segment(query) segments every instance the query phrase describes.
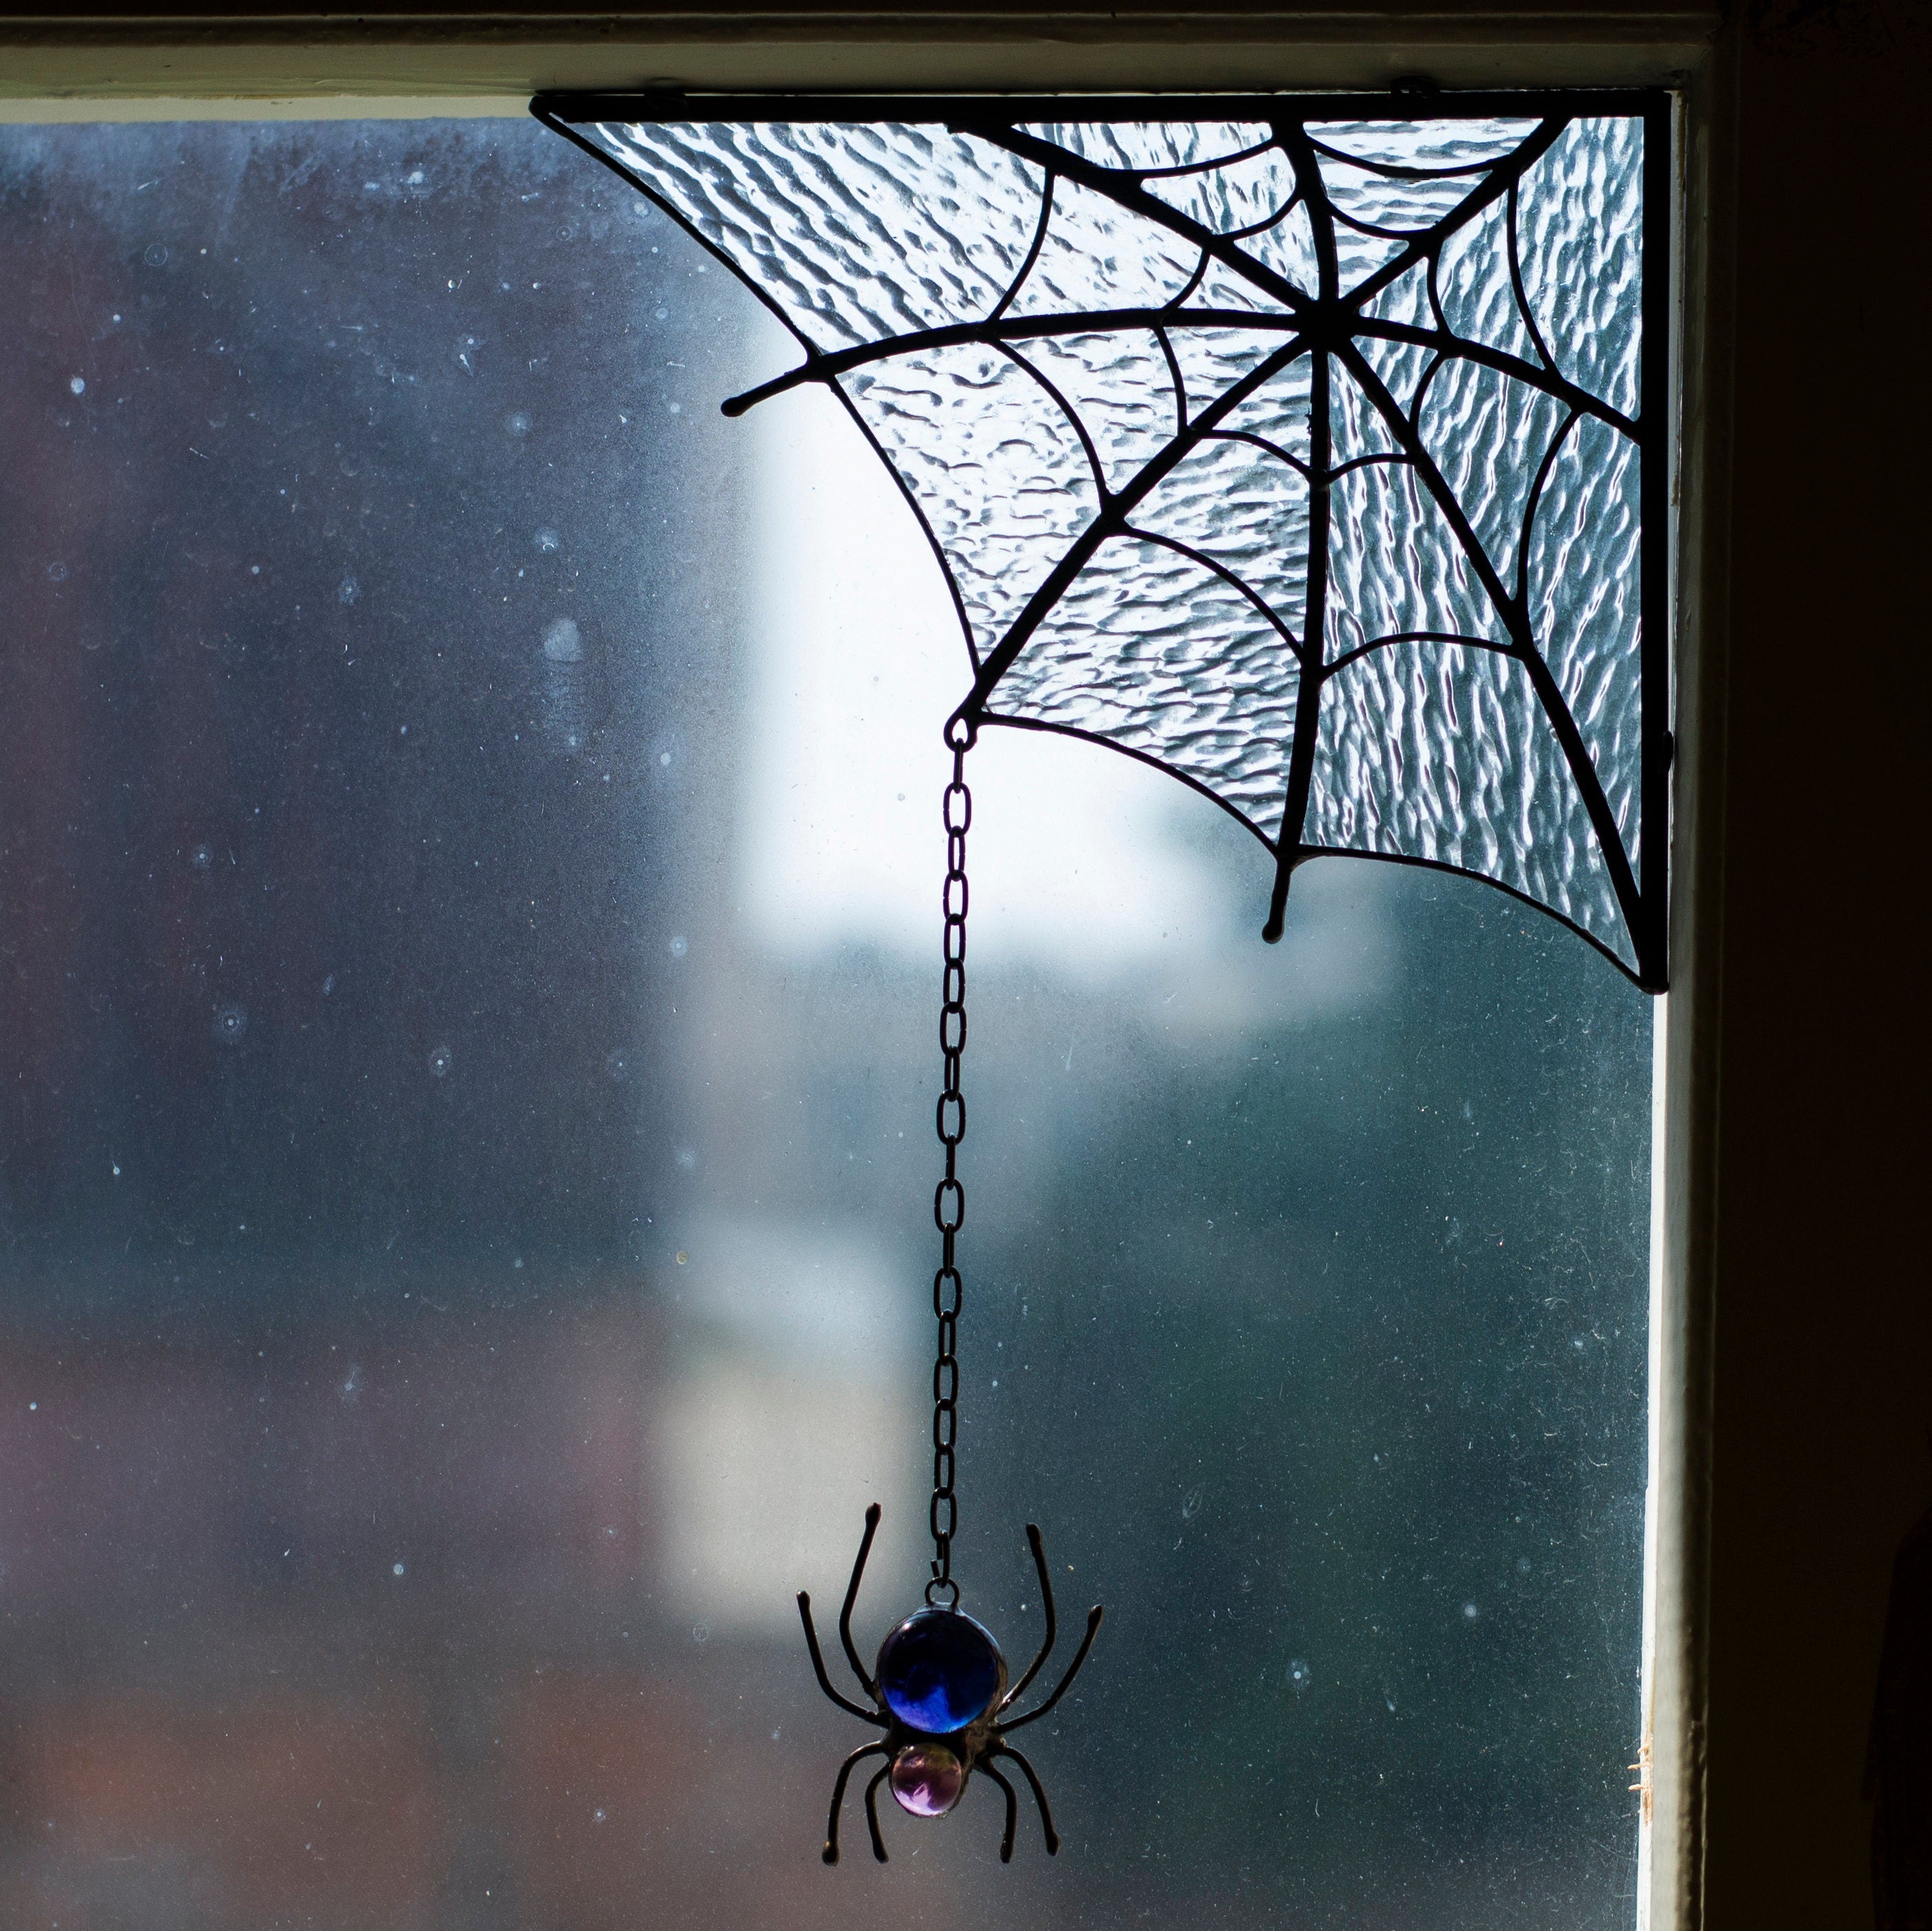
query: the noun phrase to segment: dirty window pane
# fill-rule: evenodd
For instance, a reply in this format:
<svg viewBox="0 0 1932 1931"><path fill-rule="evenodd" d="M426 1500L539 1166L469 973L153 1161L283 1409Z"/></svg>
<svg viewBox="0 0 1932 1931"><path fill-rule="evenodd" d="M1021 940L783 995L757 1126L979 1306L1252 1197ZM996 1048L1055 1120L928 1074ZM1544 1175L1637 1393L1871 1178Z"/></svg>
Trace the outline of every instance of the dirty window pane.
<svg viewBox="0 0 1932 1931"><path fill-rule="evenodd" d="M789 396L738 424L716 411L782 351L752 298L617 183L532 124L482 121L1 130L0 934L9 1021L0 1036L0 1690L8 1711L0 1909L10 1921L123 1927L1110 1925L1623 1926L1634 1912L1644 1453L1651 1010L1609 964L1556 925L1478 884L1322 860L1298 880L1282 946L1257 943L1264 889L1240 829L1160 775L1090 746L995 730L976 752L960 1544L966 1602L1023 1661L1039 1627L1023 1525L1045 1529L1067 1632L1096 1599L1110 1617L1082 1684L1030 1743L1066 1843L1049 1863L1029 1812L1006 1869L993 1790L935 1825L888 1814L883 1871L850 1808L840 1870L818 1861L834 1765L866 1734L812 1685L791 1597L836 1606L867 1501L886 1513L858 1625L866 1650L916 1600L925 1513L942 718L958 696L958 643L934 571L884 475L821 397Z"/></svg>

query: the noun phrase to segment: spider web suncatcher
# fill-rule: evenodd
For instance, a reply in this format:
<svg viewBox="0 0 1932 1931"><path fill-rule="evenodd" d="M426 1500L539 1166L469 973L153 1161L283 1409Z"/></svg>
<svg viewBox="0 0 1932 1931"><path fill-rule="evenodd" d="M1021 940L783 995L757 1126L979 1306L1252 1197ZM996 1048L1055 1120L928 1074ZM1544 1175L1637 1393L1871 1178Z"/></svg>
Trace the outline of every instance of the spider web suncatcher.
<svg viewBox="0 0 1932 1931"><path fill-rule="evenodd" d="M1564 920L1649 991L1665 985L1670 694L1667 613L1669 117L1664 96L1539 93L1420 103L1414 98L880 105L556 97L534 111L647 194L742 279L797 338L802 361L724 406L733 414L806 382L833 391L897 479L938 556L956 607L973 676L956 716L1091 739L1155 764L1216 800L1268 849L1276 868L1266 937L1279 937L1291 874L1310 856L1346 854L1429 865L1483 878Z"/></svg>

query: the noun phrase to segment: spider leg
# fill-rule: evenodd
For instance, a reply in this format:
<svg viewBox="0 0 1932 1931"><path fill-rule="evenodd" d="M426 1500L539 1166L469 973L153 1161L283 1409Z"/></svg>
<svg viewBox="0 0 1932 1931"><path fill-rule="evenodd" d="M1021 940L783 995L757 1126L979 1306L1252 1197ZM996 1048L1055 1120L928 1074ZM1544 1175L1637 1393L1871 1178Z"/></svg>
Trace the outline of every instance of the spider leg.
<svg viewBox="0 0 1932 1931"><path fill-rule="evenodd" d="M1027 1534L1036 1567L1041 1590L1046 1620L1046 1637L1038 1653L1022 1676L1002 1700L1001 1710L1015 1703L1031 1684L1052 1651L1058 1630L1053 1594L1040 1531L1036 1525L1027 1525Z"/></svg>
<svg viewBox="0 0 1932 1931"><path fill-rule="evenodd" d="M861 1747L843 1761L837 1774L830 1808L826 1839L821 1857L826 1865L835 1865L839 1861L838 1826L843 1801L852 1771L860 1762L874 1754L887 1754L886 1747L882 1741ZM876 1822L872 1828L875 1847L878 1842Z"/></svg>
<svg viewBox="0 0 1932 1931"><path fill-rule="evenodd" d="M1012 1784L988 1762L982 1761L979 1767L982 1773L997 1785L1005 1795L1006 1819L1000 1855L1003 1864L1012 1861L1017 1821L1018 1802L1016 1793Z"/></svg>
<svg viewBox="0 0 1932 1931"><path fill-rule="evenodd" d="M818 1683L824 1694L839 1708L869 1723L880 1720L876 1712L864 1710L843 1696L832 1684L826 1669L812 1618L808 1593L800 1591L797 1599L810 1655Z"/></svg>
<svg viewBox="0 0 1932 1931"><path fill-rule="evenodd" d="M860 1587L862 1578L881 1515L880 1506L875 1503L866 1510L865 1528L842 1610L839 1624L840 1639L850 1665L866 1694L877 1702L878 1687L866 1669L854 1642L850 1628L850 1618Z"/></svg>
<svg viewBox="0 0 1932 1931"><path fill-rule="evenodd" d="M865 1796L865 1807L875 1861L883 1864L889 1861L880 1831L876 1809L876 1795L880 1785L888 1776L890 1767L889 1764L874 1775L868 1784Z"/></svg>
<svg viewBox="0 0 1932 1931"><path fill-rule="evenodd" d="M1037 1708L999 1726L1003 1733L1036 1720L1051 1711L1071 1685L1083 1666L1102 1621L1104 1609L1096 1604L1090 1612L1085 1633L1072 1663L1055 1688Z"/></svg>
<svg viewBox="0 0 1932 1931"><path fill-rule="evenodd" d="M1030 1762L1019 1752L996 1744L993 1754L1009 1757L1018 1765L1030 1789L1040 1811L1043 1826L1046 1848L1049 1856L1057 1855L1060 1841L1054 1825L1050 1806L1041 1782Z"/></svg>

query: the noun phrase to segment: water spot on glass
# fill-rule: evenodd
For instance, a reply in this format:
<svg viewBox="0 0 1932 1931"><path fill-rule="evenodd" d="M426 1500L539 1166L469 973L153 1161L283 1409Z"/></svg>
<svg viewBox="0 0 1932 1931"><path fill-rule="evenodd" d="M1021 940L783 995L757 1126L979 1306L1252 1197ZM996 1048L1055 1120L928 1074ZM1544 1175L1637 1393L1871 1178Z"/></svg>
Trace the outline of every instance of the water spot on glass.
<svg viewBox="0 0 1932 1931"><path fill-rule="evenodd" d="M204 842L193 847L189 855L190 862L195 869L206 871L212 868L214 856L212 847Z"/></svg>
<svg viewBox="0 0 1932 1931"><path fill-rule="evenodd" d="M332 973L326 976L322 986L322 992L325 997L332 994L336 983L335 976Z"/></svg>
<svg viewBox="0 0 1932 1931"><path fill-rule="evenodd" d="M58 561L48 564L46 574L50 580L57 583L65 580L69 574L68 565L63 562Z"/></svg>
<svg viewBox="0 0 1932 1931"><path fill-rule="evenodd" d="M38 1402L30 1402L29 1405L30 1412L37 1411L38 1407Z"/></svg>
<svg viewBox="0 0 1932 1931"><path fill-rule="evenodd" d="M166 247L158 241L149 244L143 253L143 261L150 267L158 268L165 265L169 258L169 251Z"/></svg>
<svg viewBox="0 0 1932 1931"><path fill-rule="evenodd" d="M520 411L511 413L505 420L505 429L508 434L514 437L520 437L527 434L531 427L531 419L527 413Z"/></svg>
<svg viewBox="0 0 1932 1931"><path fill-rule="evenodd" d="M404 1576L406 1573L405 1564L399 1561L392 1565L392 1576L400 1578Z"/></svg>
<svg viewBox="0 0 1932 1931"><path fill-rule="evenodd" d="M668 319L668 310L665 307L659 307L654 310L654 319L661 321Z"/></svg>
<svg viewBox="0 0 1932 1931"><path fill-rule="evenodd" d="M1387 1708L1391 1714L1395 1713L1396 1708L1396 1701L1392 1696L1385 1692L1384 1699Z"/></svg>
<svg viewBox="0 0 1932 1931"><path fill-rule="evenodd" d="M440 1045L430 1053L428 1061L429 1069L434 1076L440 1078L446 1076L452 1064L452 1055L447 1045Z"/></svg>
<svg viewBox="0 0 1932 1931"><path fill-rule="evenodd" d="M77 397L86 392L86 385L85 378L79 375L75 375L70 379L69 385L71 393Z"/></svg>
<svg viewBox="0 0 1932 1931"><path fill-rule="evenodd" d="M553 662L574 664L582 661L584 649L581 631L575 621L566 616L554 620L546 628L542 644L544 656Z"/></svg>
<svg viewBox="0 0 1932 1931"><path fill-rule="evenodd" d="M604 1063L606 1074L614 1081L622 1081L627 1077L628 1069L627 1055L621 1048L613 1051L607 1055Z"/></svg>
<svg viewBox="0 0 1932 1931"><path fill-rule="evenodd" d="M338 588L338 600L344 606L352 604L359 595L359 583L354 576L347 576L343 579Z"/></svg>
<svg viewBox="0 0 1932 1931"><path fill-rule="evenodd" d="M692 1633L694 1642L700 1645L707 1642L710 1633L708 1623L700 1622L694 1626Z"/></svg>
<svg viewBox="0 0 1932 1931"><path fill-rule="evenodd" d="M672 763L672 754L668 751L660 752L658 761L662 766L668 766Z"/></svg>
<svg viewBox="0 0 1932 1931"><path fill-rule="evenodd" d="M682 935L672 937L669 942L668 949L674 958L681 958L686 956L688 950L688 942Z"/></svg>
<svg viewBox="0 0 1932 1931"><path fill-rule="evenodd" d="M239 1039L245 1032L248 1021L246 1009L237 1004L220 1007L216 1014L213 1029L216 1039L226 1043L232 1043Z"/></svg>
<svg viewBox="0 0 1932 1931"><path fill-rule="evenodd" d="M681 1266L687 1264L688 1258L688 1254L683 1251L679 1251L676 1255L676 1261L677 1264Z"/></svg>
<svg viewBox="0 0 1932 1931"><path fill-rule="evenodd" d="M680 1168L685 1171L694 1171L698 1163L698 1157L694 1150L685 1148L679 1150L676 1155L676 1163Z"/></svg>
<svg viewBox="0 0 1932 1931"><path fill-rule="evenodd" d="M606 1812L600 1807L594 1812L594 1821L601 1823L606 1819Z"/></svg>
<svg viewBox="0 0 1932 1931"><path fill-rule="evenodd" d="M1288 1666L1288 1681L1297 1693L1304 1693L1310 1687L1312 1679L1310 1666L1305 1659L1292 1659Z"/></svg>
<svg viewBox="0 0 1932 1931"><path fill-rule="evenodd" d="M1183 1501L1181 1512L1184 1521L1191 1519L1198 1511L1202 1498L1202 1490L1198 1485L1189 1492Z"/></svg>
<svg viewBox="0 0 1932 1931"><path fill-rule="evenodd" d="M674 414L681 413L681 403L674 400L669 403L669 412Z"/></svg>
<svg viewBox="0 0 1932 1931"><path fill-rule="evenodd" d="M251 575L259 576L261 573L261 566L258 564L250 565L250 572Z"/></svg>
<svg viewBox="0 0 1932 1931"><path fill-rule="evenodd" d="M1474 1620L1479 1615L1478 1606L1472 1601L1466 1603L1462 1606L1462 1614L1466 1619Z"/></svg>
<svg viewBox="0 0 1932 1931"><path fill-rule="evenodd" d="M1526 1575L1530 1572L1532 1565L1528 1557L1518 1557L1516 1565L1518 1573Z"/></svg>
<svg viewBox="0 0 1932 1931"><path fill-rule="evenodd" d="M537 550L543 553L553 553L560 549L561 540L560 532L554 528L547 526L538 529L534 534L533 541Z"/></svg>

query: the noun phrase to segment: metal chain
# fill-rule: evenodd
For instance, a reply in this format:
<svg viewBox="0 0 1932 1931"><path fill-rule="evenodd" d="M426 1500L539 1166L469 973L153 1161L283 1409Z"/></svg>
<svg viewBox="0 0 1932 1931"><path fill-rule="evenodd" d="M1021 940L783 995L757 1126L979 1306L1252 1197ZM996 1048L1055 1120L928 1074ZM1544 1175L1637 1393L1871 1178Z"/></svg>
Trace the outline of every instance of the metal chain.
<svg viewBox="0 0 1932 1931"><path fill-rule="evenodd" d="M935 1114L938 1135L944 1149L944 1174L935 1190L934 1214L941 1237L941 1264L934 1277L933 1303L938 1326L938 1347L933 1377L934 1489L928 1517L936 1551L925 1600L934 1606L956 1606L960 1591L950 1574L951 1544L958 1519L954 1491L958 1384L956 1343L962 1284L956 1261L956 1239L964 1219L964 1195L956 1172L956 1153L965 1129L965 1108L959 1078L966 1035L964 952L969 895L966 868L966 835L971 823L971 796L964 781L964 757L976 739L976 727L956 716L946 726L946 740L953 754L952 778L943 795L942 817L947 838L947 866L942 896L944 960L940 1031L944 1079Z"/></svg>

